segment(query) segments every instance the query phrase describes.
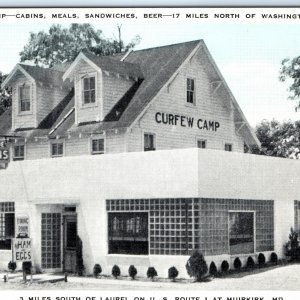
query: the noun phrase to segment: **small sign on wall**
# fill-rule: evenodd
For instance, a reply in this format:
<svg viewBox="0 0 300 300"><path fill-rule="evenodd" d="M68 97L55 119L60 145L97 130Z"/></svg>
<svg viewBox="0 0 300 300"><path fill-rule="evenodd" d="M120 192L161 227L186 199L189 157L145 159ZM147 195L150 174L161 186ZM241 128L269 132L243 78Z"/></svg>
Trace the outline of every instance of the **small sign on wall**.
<svg viewBox="0 0 300 300"><path fill-rule="evenodd" d="M17 216L16 219L16 237L19 238L28 238L29 236L29 217L27 216Z"/></svg>
<svg viewBox="0 0 300 300"><path fill-rule="evenodd" d="M31 239L29 238L14 238L12 243L13 261L16 262L27 262L32 260L32 254Z"/></svg>

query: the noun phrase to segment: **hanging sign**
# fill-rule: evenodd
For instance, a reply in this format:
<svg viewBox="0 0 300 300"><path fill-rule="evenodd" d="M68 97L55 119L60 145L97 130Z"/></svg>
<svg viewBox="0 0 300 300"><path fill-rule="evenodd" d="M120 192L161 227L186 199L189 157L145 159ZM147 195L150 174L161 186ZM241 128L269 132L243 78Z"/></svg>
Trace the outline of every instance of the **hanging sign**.
<svg viewBox="0 0 300 300"><path fill-rule="evenodd" d="M29 238L14 238L12 242L13 261L16 262L23 262L32 261L32 254L31 239Z"/></svg>
<svg viewBox="0 0 300 300"><path fill-rule="evenodd" d="M19 238L28 238L29 236L29 217L27 216L17 216L16 219L16 237Z"/></svg>
<svg viewBox="0 0 300 300"><path fill-rule="evenodd" d="M9 148L6 141L1 141L0 139L0 162L9 162Z"/></svg>

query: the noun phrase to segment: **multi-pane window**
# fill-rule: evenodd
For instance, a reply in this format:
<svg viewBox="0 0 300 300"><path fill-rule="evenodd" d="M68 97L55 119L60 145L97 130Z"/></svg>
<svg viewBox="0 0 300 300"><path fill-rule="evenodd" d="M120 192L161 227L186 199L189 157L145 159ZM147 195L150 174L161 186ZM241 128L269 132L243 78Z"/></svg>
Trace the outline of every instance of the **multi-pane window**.
<svg viewBox="0 0 300 300"><path fill-rule="evenodd" d="M61 213L42 213L41 218L41 250L42 264L42 268L46 268L50 269L55 268L61 268Z"/></svg>
<svg viewBox="0 0 300 300"><path fill-rule="evenodd" d="M145 133L144 136L144 151L151 151L155 150L155 138L154 134L149 133Z"/></svg>
<svg viewBox="0 0 300 300"><path fill-rule="evenodd" d="M194 104L195 104L195 83L194 79L190 78L187 78L187 100L186 98L187 103Z"/></svg>
<svg viewBox="0 0 300 300"><path fill-rule="evenodd" d="M104 139L102 138L100 139L92 139L92 154L103 154L104 152Z"/></svg>
<svg viewBox="0 0 300 300"><path fill-rule="evenodd" d="M93 76L91 77L87 77L83 78L83 102L84 104L95 103L95 77Z"/></svg>
<svg viewBox="0 0 300 300"><path fill-rule="evenodd" d="M20 87L19 88L19 98L20 108L20 112L24 112L29 111L31 110L30 103L30 87L25 85Z"/></svg>
<svg viewBox="0 0 300 300"><path fill-rule="evenodd" d="M230 144L226 143L225 146L225 151L232 151L232 144Z"/></svg>
<svg viewBox="0 0 300 300"><path fill-rule="evenodd" d="M1 250L6 249L11 249L11 240L14 236L15 230L14 222L15 224L15 213L14 202L3 202L1 203L0 204L0 248Z"/></svg>
<svg viewBox="0 0 300 300"><path fill-rule="evenodd" d="M16 160L24 160L25 154L25 145L15 145L14 148L14 155L13 159Z"/></svg>
<svg viewBox="0 0 300 300"><path fill-rule="evenodd" d="M109 253L113 253L118 254L122 253L125 254L148 254L148 213L143 212L139 212L131 213L126 212L122 213L108 213L109 243Z"/></svg>
<svg viewBox="0 0 300 300"><path fill-rule="evenodd" d="M254 248L254 212L229 212L229 236L230 254L247 254L254 253L255 249Z"/></svg>
<svg viewBox="0 0 300 300"><path fill-rule="evenodd" d="M197 147L200 148L206 148L206 140L197 140Z"/></svg>
<svg viewBox="0 0 300 300"><path fill-rule="evenodd" d="M59 142L55 143L52 143L51 146L51 153L52 157L56 157L63 156L63 142Z"/></svg>

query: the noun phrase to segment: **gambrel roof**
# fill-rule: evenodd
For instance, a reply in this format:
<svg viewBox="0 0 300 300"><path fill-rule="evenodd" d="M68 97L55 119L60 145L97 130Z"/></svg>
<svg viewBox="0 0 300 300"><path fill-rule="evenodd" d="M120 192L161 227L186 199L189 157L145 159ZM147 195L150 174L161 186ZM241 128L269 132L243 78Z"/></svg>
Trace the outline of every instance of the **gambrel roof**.
<svg viewBox="0 0 300 300"><path fill-rule="evenodd" d="M110 73L119 74L134 79L135 83L119 100L112 108L104 118L103 122L90 122L76 125L74 122L74 111L69 110L74 102L74 96L69 96L68 101L64 98L59 106L44 119L36 130L30 130L29 136L44 135L52 135L59 130L59 134L77 132L86 132L91 133L114 129L122 129L131 128L139 119L147 109L152 101L158 97L161 90L172 82L182 67L200 50L209 62L206 66L206 71L209 72L212 84L216 83L223 88L229 99L234 110L234 121L236 126L236 130L243 136L247 145L260 144L257 138L241 110L210 54L203 40L198 40L189 42L135 51L126 54L120 54L108 57L99 57L87 51L82 51L74 61L73 63L67 63L49 69L18 64L6 80L3 85L7 85L10 81L16 68L27 73L33 79L46 84L50 82L54 85L66 83L76 70L76 65L80 60L84 60L89 63L95 68ZM66 114L68 114L68 121L64 122ZM7 118L7 116L0 116L0 125L3 117ZM58 129L57 124L64 124Z"/></svg>

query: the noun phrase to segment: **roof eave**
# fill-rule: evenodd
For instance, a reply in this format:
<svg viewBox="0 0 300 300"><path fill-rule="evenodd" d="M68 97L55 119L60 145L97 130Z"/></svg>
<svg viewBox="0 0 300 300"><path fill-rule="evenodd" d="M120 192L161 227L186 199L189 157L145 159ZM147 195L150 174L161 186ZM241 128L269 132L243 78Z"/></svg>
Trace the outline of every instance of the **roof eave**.
<svg viewBox="0 0 300 300"><path fill-rule="evenodd" d="M101 72L101 69L93 62L82 52L79 53L79 54L73 62L65 72L62 78L63 80L64 81L69 78L72 79L73 75L74 72L78 63L82 60L83 60L87 63L93 68L97 71L100 72Z"/></svg>
<svg viewBox="0 0 300 300"><path fill-rule="evenodd" d="M1 85L1 89L3 89L8 86L12 79L14 75L18 70L20 71L27 77L32 81L34 82L36 80L19 64L17 64L14 68L9 74L2 84Z"/></svg>

